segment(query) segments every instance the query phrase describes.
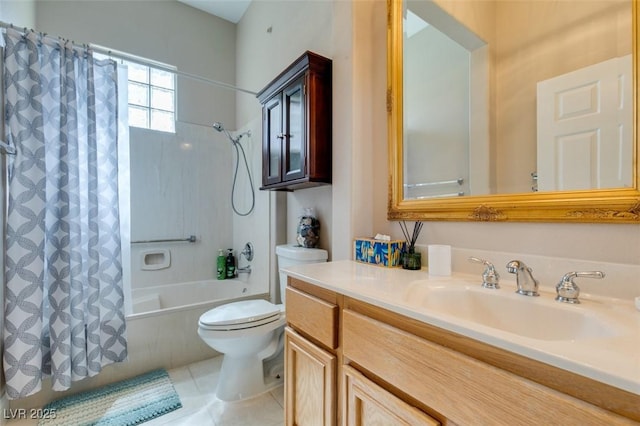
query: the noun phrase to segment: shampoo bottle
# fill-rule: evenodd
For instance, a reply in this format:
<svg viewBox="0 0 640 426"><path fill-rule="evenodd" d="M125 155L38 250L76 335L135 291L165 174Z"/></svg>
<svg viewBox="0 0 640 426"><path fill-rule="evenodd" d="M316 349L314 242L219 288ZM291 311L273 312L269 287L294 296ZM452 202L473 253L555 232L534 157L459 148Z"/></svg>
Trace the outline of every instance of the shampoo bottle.
<svg viewBox="0 0 640 426"><path fill-rule="evenodd" d="M226 278L226 258L222 249L220 249L218 254L217 261L217 266L216 275L218 280L221 280Z"/></svg>
<svg viewBox="0 0 640 426"><path fill-rule="evenodd" d="M226 259L226 277L227 279L236 277L235 276L236 270L236 263L235 258L233 254L233 249L228 249L228 253Z"/></svg>

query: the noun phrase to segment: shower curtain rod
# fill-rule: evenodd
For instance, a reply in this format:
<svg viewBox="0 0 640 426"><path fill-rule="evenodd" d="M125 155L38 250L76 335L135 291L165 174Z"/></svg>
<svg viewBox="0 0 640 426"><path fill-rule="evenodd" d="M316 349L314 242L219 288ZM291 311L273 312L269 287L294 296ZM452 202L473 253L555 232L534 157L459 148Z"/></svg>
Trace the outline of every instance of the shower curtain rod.
<svg viewBox="0 0 640 426"><path fill-rule="evenodd" d="M177 68L173 68L152 60L145 59L123 52L93 44L78 44L72 41L73 46L82 47L88 47L95 52L109 56L109 57L129 61L140 65L149 66L187 78L227 89L241 92L256 96L257 92L244 89L222 82L197 75L178 70ZM0 28L9 28L22 29L26 32L29 28L15 26L11 24L0 21Z"/></svg>

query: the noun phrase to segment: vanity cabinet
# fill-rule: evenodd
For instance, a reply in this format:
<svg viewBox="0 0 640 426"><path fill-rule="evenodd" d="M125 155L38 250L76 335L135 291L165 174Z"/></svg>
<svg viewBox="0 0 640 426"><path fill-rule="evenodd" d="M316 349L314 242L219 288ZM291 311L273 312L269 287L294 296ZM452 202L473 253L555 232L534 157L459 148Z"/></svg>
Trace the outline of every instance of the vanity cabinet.
<svg viewBox="0 0 640 426"><path fill-rule="evenodd" d="M331 426L337 423L337 385L338 309L335 294L330 292L313 295L291 288L286 289L286 298L287 326L285 330L285 425L296 425Z"/></svg>
<svg viewBox="0 0 640 426"><path fill-rule="evenodd" d="M286 303L287 322L285 397L286 424L303 426L315 424L366 425L461 425L484 424L534 425L542 424L619 425L639 424L640 416L637 396L601 383L433 326L357 299L342 295L294 278L289 278Z"/></svg>
<svg viewBox="0 0 640 426"><path fill-rule="evenodd" d="M314 53L307 51L256 95L262 105L262 132L263 136L262 151L262 190L292 190L331 183L332 121L332 61Z"/></svg>

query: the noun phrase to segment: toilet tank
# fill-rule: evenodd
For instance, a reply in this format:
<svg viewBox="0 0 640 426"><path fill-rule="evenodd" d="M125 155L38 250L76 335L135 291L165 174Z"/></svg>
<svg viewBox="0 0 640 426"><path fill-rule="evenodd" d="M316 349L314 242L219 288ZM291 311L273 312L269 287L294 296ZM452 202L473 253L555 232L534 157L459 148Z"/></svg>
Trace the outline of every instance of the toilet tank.
<svg viewBox="0 0 640 426"><path fill-rule="evenodd" d="M290 244L288 245L280 245L276 246L276 252L279 270L291 266L300 264L317 263L326 262L328 258L328 252L322 249L310 248ZM285 290L287 282L287 275L281 272L279 272L279 280L281 301L284 305L285 302Z"/></svg>

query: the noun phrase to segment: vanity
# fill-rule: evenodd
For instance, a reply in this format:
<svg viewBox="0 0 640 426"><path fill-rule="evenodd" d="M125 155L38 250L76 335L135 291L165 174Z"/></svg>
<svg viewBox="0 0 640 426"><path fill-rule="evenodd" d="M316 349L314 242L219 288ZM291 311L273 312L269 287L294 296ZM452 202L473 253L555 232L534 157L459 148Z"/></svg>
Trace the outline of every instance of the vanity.
<svg viewBox="0 0 640 426"><path fill-rule="evenodd" d="M601 425L638 424L640 420L640 360L636 344L640 341L640 315L630 302L589 298L577 306L554 302L554 294L542 291L540 298L514 294L515 286L502 282L500 291L481 288L481 276L455 273L450 277L430 278L424 270L417 272L362 264L351 261L333 262L290 267L286 297L287 326L285 333L285 423L289 425L382 424L431 425L562 424ZM505 309L493 314L511 319L520 313L524 320L500 323L490 318L492 303L505 304ZM451 309L456 303L464 307L457 312ZM557 327L549 327L549 321L559 320Z"/></svg>

